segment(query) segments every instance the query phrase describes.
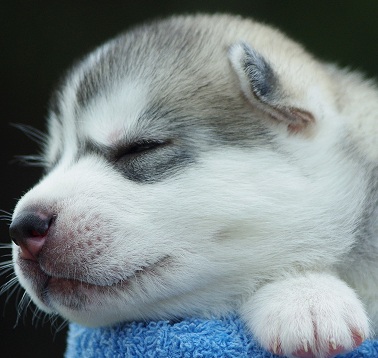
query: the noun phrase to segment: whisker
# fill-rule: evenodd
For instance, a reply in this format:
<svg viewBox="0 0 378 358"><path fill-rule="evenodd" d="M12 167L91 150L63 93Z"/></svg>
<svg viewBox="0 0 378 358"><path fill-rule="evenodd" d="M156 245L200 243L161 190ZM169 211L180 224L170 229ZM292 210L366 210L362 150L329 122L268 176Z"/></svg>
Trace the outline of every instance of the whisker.
<svg viewBox="0 0 378 358"><path fill-rule="evenodd" d="M41 155L18 155L14 157L14 161L21 164L26 166L37 167L45 167L46 163L43 156Z"/></svg>
<svg viewBox="0 0 378 358"><path fill-rule="evenodd" d="M50 316L46 316L45 319L49 322L51 327L54 328L55 328L58 322L59 318L57 315L48 315Z"/></svg>
<svg viewBox="0 0 378 358"><path fill-rule="evenodd" d="M0 249L7 249L11 250L12 248L12 244L10 243L0 243Z"/></svg>
<svg viewBox="0 0 378 358"><path fill-rule="evenodd" d="M0 264L0 275L5 277L8 281L0 287L0 295L6 294L6 298L4 303L3 314L4 316L6 307L9 303L10 299L16 294L15 300L13 301L18 302L19 292L23 290L19 283L18 279L13 270L13 264L12 260L6 260ZM10 244L2 244L0 248L10 248ZM17 314L16 324L17 324L19 315ZM9 255L2 255L5 256L11 256Z"/></svg>
<svg viewBox="0 0 378 358"><path fill-rule="evenodd" d="M26 291L24 291L18 305L21 307L25 308L25 306L28 307L26 306L30 303L30 299Z"/></svg>
<svg viewBox="0 0 378 358"><path fill-rule="evenodd" d="M1 270L4 268L12 267L13 265L13 261L11 260L7 260L5 261L0 263L0 273L1 275ZM11 256L11 254L4 254L6 255L2 255L1 257Z"/></svg>
<svg viewBox="0 0 378 358"><path fill-rule="evenodd" d="M8 304L10 299L18 289L21 289L21 286L18 285L18 281L16 277L12 277L9 281L2 286L0 290L0 295L3 295L5 292L7 295L3 307L3 315L5 314L5 310L7 305Z"/></svg>
<svg viewBox="0 0 378 358"><path fill-rule="evenodd" d="M16 301L18 301L19 302L17 306L17 317L15 325L15 328L19 323L22 316L23 324L25 324L25 319L27 312L28 302L25 302L28 298L26 291L23 291L23 293L20 300L19 298L22 291L22 289L19 289L16 296Z"/></svg>
<svg viewBox="0 0 378 358"><path fill-rule="evenodd" d="M15 302L18 302L19 295L22 290L23 290L21 286L18 284L18 280L15 280L15 282L12 278L13 283L9 286L11 287L14 286L11 290L7 290L7 297L4 304L4 311L9 302L11 297L15 294ZM18 315L19 317L18 310L17 311L17 317L16 324L18 321Z"/></svg>
<svg viewBox="0 0 378 358"><path fill-rule="evenodd" d="M9 215L9 217L12 217L12 213L9 212L5 210L0 209L0 213L7 215Z"/></svg>
<svg viewBox="0 0 378 358"><path fill-rule="evenodd" d="M5 275L8 271L13 270L14 267L12 259L8 260L3 261L5 262L0 263L0 276L1 276ZM10 254L0 256L3 258L8 257L12 258L12 255Z"/></svg>
<svg viewBox="0 0 378 358"><path fill-rule="evenodd" d="M53 329L53 339L55 339L57 335L58 334L65 329L68 325L68 321L66 320L64 320L59 316L55 314L54 315L50 315L50 324Z"/></svg>
<svg viewBox="0 0 378 358"><path fill-rule="evenodd" d="M10 277L12 275L14 275L13 270L13 262L11 258L10 260L6 260L0 263L0 276L6 276L6 278ZM13 254L9 253L0 256L1 258L5 258L12 257L12 255ZM10 275L7 273L12 270L12 274ZM1 287L0 291L0 295L3 291L3 290Z"/></svg>
<svg viewBox="0 0 378 358"><path fill-rule="evenodd" d="M3 214L1 215L0 216L0 220L7 221L11 222L12 220L12 214L4 210L1 210L0 208L0 214Z"/></svg>
<svg viewBox="0 0 378 358"><path fill-rule="evenodd" d="M14 327L18 326L21 321L21 324L25 325L26 321L25 320L26 312L25 305L26 307L26 302L22 301L23 298L25 294L25 291L21 291L23 290L21 288L17 293L16 298L17 296L16 313L17 313L16 320ZM21 300L18 298L21 296ZM22 295L21 294L21 292L23 292Z"/></svg>
<svg viewBox="0 0 378 358"><path fill-rule="evenodd" d="M41 131L29 125L17 123L11 123L11 127L12 126L22 131L28 138L37 143L40 144L40 143L45 144L47 143L47 136Z"/></svg>
<svg viewBox="0 0 378 358"><path fill-rule="evenodd" d="M31 302L31 300L25 290L18 304L17 311L17 312L20 317L23 312L24 312L26 316L26 312Z"/></svg>
<svg viewBox="0 0 378 358"><path fill-rule="evenodd" d="M5 259L6 258L10 258L10 260L7 260L0 264L0 271L1 271L1 267L6 266L5 263L9 263L9 266L12 266L11 262L13 262L12 259L13 256L11 252L9 253L7 253L0 256L0 257ZM0 273L1 276L1 272Z"/></svg>
<svg viewBox="0 0 378 358"><path fill-rule="evenodd" d="M0 266L0 272L1 270L0 274L1 276L5 276L7 273L11 271L13 275L13 265L2 265L4 266ZM6 278L10 277L8 276L10 275L6 276ZM0 289L0 293L1 295L1 291Z"/></svg>
<svg viewBox="0 0 378 358"><path fill-rule="evenodd" d="M3 260L0 263L0 275L1 273L1 268L5 267L9 267L13 265L12 252L9 252L11 247L11 245L8 245L7 250L8 248L8 252L4 253L4 251L2 255L0 255L0 258L5 259L3 258L8 258L10 259ZM6 247L0 247L0 249L6 249Z"/></svg>
<svg viewBox="0 0 378 358"><path fill-rule="evenodd" d="M1 287L0 294L1 295L5 293L7 293L6 303L7 303L9 299L13 294L18 287L18 280L16 276L13 277Z"/></svg>
<svg viewBox="0 0 378 358"><path fill-rule="evenodd" d="M54 340L56 338L56 334L61 332L67 328L68 326L68 322L67 320L63 320L55 329L56 329L54 336Z"/></svg>
<svg viewBox="0 0 378 358"><path fill-rule="evenodd" d="M35 306L34 305L32 309L33 313L32 324L36 327L38 327L38 323L41 322L41 326L44 325L44 324L46 320L46 316L47 314L39 309L39 308ZM30 308L30 305L29 306Z"/></svg>

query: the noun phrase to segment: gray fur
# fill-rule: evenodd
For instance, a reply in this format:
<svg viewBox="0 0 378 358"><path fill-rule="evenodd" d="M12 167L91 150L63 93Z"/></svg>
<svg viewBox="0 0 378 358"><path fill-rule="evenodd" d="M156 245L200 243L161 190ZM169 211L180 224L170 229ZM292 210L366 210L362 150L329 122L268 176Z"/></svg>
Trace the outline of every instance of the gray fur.
<svg viewBox="0 0 378 358"><path fill-rule="evenodd" d="M47 312L57 311L66 318L90 326L108 325L124 320L157 319L192 316L220 316L236 310L263 346L273 352L294 356L299 352L313 353L316 358L332 356L340 348L350 350L371 334L368 317L378 329L377 211L378 105L376 87L361 78L317 61L300 46L270 27L233 16L202 16L172 17L137 27L103 45L75 65L55 92L49 116L49 134L45 147L46 176L19 201L14 213L13 233L24 233L17 219L25 213L48 223L48 229L33 232L32 238L14 234L14 264L21 283L41 309Z"/></svg>

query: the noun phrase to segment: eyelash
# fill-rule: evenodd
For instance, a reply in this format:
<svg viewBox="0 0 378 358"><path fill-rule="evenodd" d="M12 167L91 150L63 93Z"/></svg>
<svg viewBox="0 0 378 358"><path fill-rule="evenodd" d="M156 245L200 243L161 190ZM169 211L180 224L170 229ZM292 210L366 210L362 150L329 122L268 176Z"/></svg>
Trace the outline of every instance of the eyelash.
<svg viewBox="0 0 378 358"><path fill-rule="evenodd" d="M125 156L135 156L141 154L145 152L151 151L163 146L167 145L169 142L161 140L143 140L132 143L119 151L116 156L117 160L118 160Z"/></svg>

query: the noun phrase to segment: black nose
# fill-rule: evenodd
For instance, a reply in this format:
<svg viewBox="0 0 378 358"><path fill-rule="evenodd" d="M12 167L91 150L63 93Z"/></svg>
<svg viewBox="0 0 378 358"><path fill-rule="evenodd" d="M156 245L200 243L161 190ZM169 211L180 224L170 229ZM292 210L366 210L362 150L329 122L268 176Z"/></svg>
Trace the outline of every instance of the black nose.
<svg viewBox="0 0 378 358"><path fill-rule="evenodd" d="M52 220L52 216L48 216L40 213L28 211L24 211L15 217L10 226L9 231L10 236L15 244L20 246L21 251L20 253L22 258L32 260L36 260L45 242L48 231Z"/></svg>

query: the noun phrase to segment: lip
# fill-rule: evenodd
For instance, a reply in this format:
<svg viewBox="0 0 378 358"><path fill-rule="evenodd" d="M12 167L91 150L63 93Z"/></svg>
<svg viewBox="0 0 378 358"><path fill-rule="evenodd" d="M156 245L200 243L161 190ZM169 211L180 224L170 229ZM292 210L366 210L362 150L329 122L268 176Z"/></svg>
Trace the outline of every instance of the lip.
<svg viewBox="0 0 378 358"><path fill-rule="evenodd" d="M130 283L130 279L119 280L111 285L104 285L89 283L83 280L55 276L45 273L38 262L21 258L18 258L18 264L22 273L29 283L31 283L31 289L41 302L50 309L54 310L61 305L74 310L83 309L95 300L99 300L102 294L110 295L115 294L119 288L125 289Z"/></svg>
<svg viewBox="0 0 378 358"><path fill-rule="evenodd" d="M18 263L25 278L32 284L32 288L34 292L46 307L56 308L56 303L75 310L82 309L91 304L94 300L98 301L102 294L108 296L117 294L119 289L125 290L129 288L132 282L136 281L142 276L154 273L154 269L165 266L170 259L168 255L152 264L144 267L123 279L119 279L112 283L107 285L102 284L90 283L84 280L80 279L52 275L45 272L38 262L19 257Z"/></svg>
<svg viewBox="0 0 378 358"><path fill-rule="evenodd" d="M116 287L125 286L129 283L127 280L120 283L107 286L102 286L93 284L78 280L72 279L60 278L48 276L43 292L43 302L49 306L62 305L73 310L83 310L95 300L99 300L102 295L108 296L116 293Z"/></svg>
<svg viewBox="0 0 378 358"><path fill-rule="evenodd" d="M88 291L95 290L99 291L103 289L107 290L112 287L119 287L127 285L130 282L127 280L122 280L116 283L106 286L89 283L85 281L67 278L56 277L52 276L48 276L45 285L45 290L62 290L67 294L71 291L75 291L79 289Z"/></svg>

